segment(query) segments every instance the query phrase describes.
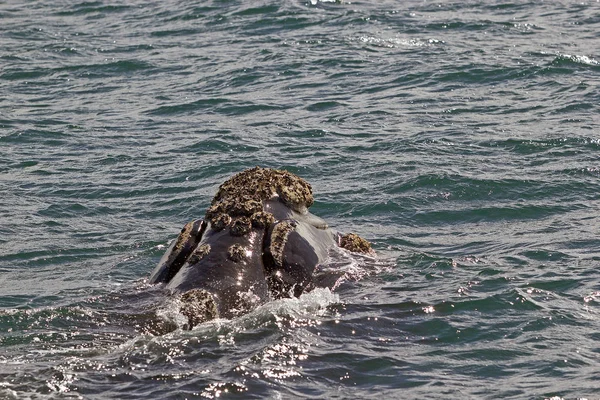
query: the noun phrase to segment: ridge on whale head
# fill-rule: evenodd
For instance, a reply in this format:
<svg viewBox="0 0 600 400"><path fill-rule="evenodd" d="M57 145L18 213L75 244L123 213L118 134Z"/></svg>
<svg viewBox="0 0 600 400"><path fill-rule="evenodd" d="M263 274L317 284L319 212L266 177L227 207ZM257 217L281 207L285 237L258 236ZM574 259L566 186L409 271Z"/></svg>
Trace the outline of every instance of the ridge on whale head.
<svg viewBox="0 0 600 400"><path fill-rule="evenodd" d="M314 201L310 184L301 178L285 170L256 167L236 174L220 186L203 218L186 224L178 237L170 246L150 276L149 283L164 283L168 289L181 297L181 311L188 319L188 328L205 321L217 318L230 318L243 314L272 299L293 295L298 296L319 284L314 278L315 267L324 262L331 247L342 247L350 251L375 255L369 243L355 234L341 235L329 229L325 221L307 211Z"/></svg>

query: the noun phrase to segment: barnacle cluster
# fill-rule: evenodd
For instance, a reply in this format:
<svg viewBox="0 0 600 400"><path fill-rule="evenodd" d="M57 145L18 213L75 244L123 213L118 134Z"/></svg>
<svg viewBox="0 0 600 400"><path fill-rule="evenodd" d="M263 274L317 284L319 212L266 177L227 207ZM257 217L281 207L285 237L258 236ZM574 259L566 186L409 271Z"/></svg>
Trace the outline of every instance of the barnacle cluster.
<svg viewBox="0 0 600 400"><path fill-rule="evenodd" d="M231 235L236 236L243 236L251 231L252 224L250 218L245 216L241 216L235 219L234 219L230 227L230 231Z"/></svg>
<svg viewBox="0 0 600 400"><path fill-rule="evenodd" d="M216 302L211 294L205 290L201 289L193 289L184 293L181 297L181 305L180 312L188 318L188 329L202 322L218 318L219 314Z"/></svg>
<svg viewBox="0 0 600 400"><path fill-rule="evenodd" d="M208 244L202 244L197 247L191 255L187 262L190 264L194 264L200 261L204 256L208 255L212 247Z"/></svg>
<svg viewBox="0 0 600 400"><path fill-rule="evenodd" d="M243 246L242 246L238 244L232 244L228 249L228 250L227 254L229 259L235 262L239 262L243 261L246 257L246 251Z"/></svg>
<svg viewBox="0 0 600 400"><path fill-rule="evenodd" d="M178 252L181 250L185 243L189 241L192 234L193 226L194 226L194 222L193 221L185 224L181 231L180 235L178 236L177 241L175 245L174 250Z"/></svg>
<svg viewBox="0 0 600 400"><path fill-rule="evenodd" d="M283 221L277 224L276 224L271 235L270 246L269 250L277 266L283 266L283 254L288 235L295 227L293 223L287 221Z"/></svg>
<svg viewBox="0 0 600 400"><path fill-rule="evenodd" d="M339 245L343 248L352 252L368 254L375 254L369 242L368 241L353 233L349 233L341 236Z"/></svg>
<svg viewBox="0 0 600 400"><path fill-rule="evenodd" d="M259 211L261 212L254 213L251 218L252 223L252 227L253 226L260 229L265 228L269 226L275 222L275 218L274 218L273 214L270 213L265 211Z"/></svg>
<svg viewBox="0 0 600 400"><path fill-rule="evenodd" d="M214 229L223 229L229 226L231 234L235 236L242 236L248 233L252 227L263 228L274 222L274 216L263 210L263 202L277 196L290 207L299 210L303 210L311 206L314 202L311 186L303 179L287 171L267 168L256 167L236 174L221 185L206 213L206 218Z"/></svg>

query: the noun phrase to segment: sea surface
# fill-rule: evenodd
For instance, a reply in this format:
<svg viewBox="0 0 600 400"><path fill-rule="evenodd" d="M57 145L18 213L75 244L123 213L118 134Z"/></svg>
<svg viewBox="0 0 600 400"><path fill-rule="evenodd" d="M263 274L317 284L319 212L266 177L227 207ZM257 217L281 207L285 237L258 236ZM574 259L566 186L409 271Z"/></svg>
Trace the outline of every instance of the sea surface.
<svg viewBox="0 0 600 400"><path fill-rule="evenodd" d="M600 7L599 1L352 1L296 0L26 1L0 1L0 399L278 399L301 398L362 399L570 399L600 399ZM212 321L185 332L177 306L146 280L164 251L186 222L202 216L219 185L232 175L254 165L286 169L311 182L316 200L311 210L340 232L355 232L371 241L379 256L340 264L349 277L337 290L319 289L295 299L275 300L240 318Z"/></svg>

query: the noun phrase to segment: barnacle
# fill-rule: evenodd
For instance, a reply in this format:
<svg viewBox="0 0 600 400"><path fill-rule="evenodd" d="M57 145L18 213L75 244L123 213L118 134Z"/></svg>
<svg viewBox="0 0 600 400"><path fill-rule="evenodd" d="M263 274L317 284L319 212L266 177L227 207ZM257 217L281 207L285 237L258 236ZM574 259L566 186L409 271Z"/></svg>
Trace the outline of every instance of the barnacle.
<svg viewBox="0 0 600 400"><path fill-rule="evenodd" d="M235 219L232 224L230 230L231 235L236 236L242 236L250 232L252 226L251 223L250 218L246 217L242 217Z"/></svg>
<svg viewBox="0 0 600 400"><path fill-rule="evenodd" d="M287 221L283 221L274 226L271 236L271 240L269 250L275 262L279 266L283 266L283 253L287 239L288 234L294 229L294 224Z"/></svg>
<svg viewBox="0 0 600 400"><path fill-rule="evenodd" d="M254 227L260 229L265 228L275 222L274 216L263 210L263 203L277 195L289 207L303 213L314 203L311 186L303 179L287 171L267 168L256 167L236 174L221 185L206 213L206 218L216 230L224 229L229 225L231 234L235 236L242 236L246 234Z"/></svg>
<svg viewBox="0 0 600 400"><path fill-rule="evenodd" d="M212 247L208 244L203 244L199 246L198 246L191 255L187 262L190 264L195 264L201 260L204 256L208 255Z"/></svg>
<svg viewBox="0 0 600 400"><path fill-rule="evenodd" d="M221 230L228 226L232 222L232 218L227 214L221 213L215 215L212 219L210 219L211 226L216 230Z"/></svg>
<svg viewBox="0 0 600 400"><path fill-rule="evenodd" d="M202 322L218 318L219 315L217 306L215 300L211 294L205 290L201 289L193 289L184 293L181 297L182 304L180 310L180 312L188 318L188 324L187 328L190 329L194 326Z"/></svg>
<svg viewBox="0 0 600 400"><path fill-rule="evenodd" d="M177 251L181 250L182 247L189 239L190 238L194 223L193 222L189 222L184 225L184 226L181 231L180 235L178 236L177 241L174 248Z"/></svg>
<svg viewBox="0 0 600 400"><path fill-rule="evenodd" d="M216 206L222 211L241 212L248 212L253 209L249 214L241 214L248 216L257 211L254 207L256 201L261 204L275 195L279 196L282 200L291 206L309 208L313 203L312 188L305 180L287 171L267 168L256 167L241 172L235 175L222 184L213 199L211 206Z"/></svg>
<svg viewBox="0 0 600 400"><path fill-rule="evenodd" d="M353 233L349 233L341 236L340 241L340 247L344 248L352 252L362 253L367 254L375 254L368 241Z"/></svg>
<svg viewBox="0 0 600 400"><path fill-rule="evenodd" d="M246 251L243 246L242 246L238 244L233 244L228 248L228 252L227 254L229 259L235 262L239 262L244 260L246 257Z"/></svg>
<svg viewBox="0 0 600 400"><path fill-rule="evenodd" d="M274 223L275 219L273 215L271 213L263 211L260 211L253 214L252 214L251 218L252 226L253 226L257 228L265 228L273 223Z"/></svg>

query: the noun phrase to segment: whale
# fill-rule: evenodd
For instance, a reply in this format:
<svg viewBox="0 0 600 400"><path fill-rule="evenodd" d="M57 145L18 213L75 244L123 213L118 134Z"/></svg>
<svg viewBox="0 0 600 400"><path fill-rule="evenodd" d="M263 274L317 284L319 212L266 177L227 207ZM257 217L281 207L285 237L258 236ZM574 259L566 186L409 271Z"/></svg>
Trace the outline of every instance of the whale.
<svg viewBox="0 0 600 400"><path fill-rule="evenodd" d="M375 255L370 243L354 233L342 234L331 229L324 220L308 211L314 201L311 184L287 170L256 167L235 174L220 186L204 216L185 224L177 238L170 245L150 275L148 283L164 285L166 290L180 300L180 311L187 319L186 330L203 322L219 318L236 318L271 300L288 297L296 297L317 287L332 285L330 280L318 278L315 271L325 262L332 249L341 248L353 253Z"/></svg>

